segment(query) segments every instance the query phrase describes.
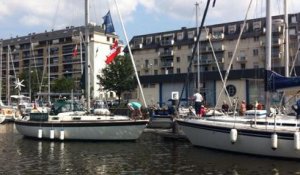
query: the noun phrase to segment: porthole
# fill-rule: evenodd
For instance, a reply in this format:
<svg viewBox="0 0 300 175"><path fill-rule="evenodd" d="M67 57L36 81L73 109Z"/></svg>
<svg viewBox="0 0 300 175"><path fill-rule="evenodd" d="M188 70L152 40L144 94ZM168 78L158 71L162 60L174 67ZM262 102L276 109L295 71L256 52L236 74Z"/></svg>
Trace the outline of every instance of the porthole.
<svg viewBox="0 0 300 175"><path fill-rule="evenodd" d="M234 96L236 93L236 87L233 85L228 85L227 84L226 89L230 97Z"/></svg>

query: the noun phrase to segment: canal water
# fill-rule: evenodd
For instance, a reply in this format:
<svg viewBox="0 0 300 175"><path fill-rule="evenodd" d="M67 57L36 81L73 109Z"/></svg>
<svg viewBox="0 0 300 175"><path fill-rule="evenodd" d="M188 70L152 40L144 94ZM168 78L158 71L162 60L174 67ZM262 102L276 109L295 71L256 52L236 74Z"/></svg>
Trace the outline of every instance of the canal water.
<svg viewBox="0 0 300 175"><path fill-rule="evenodd" d="M290 160L282 160L229 153L192 146L188 141L183 141L166 139L153 133L143 133L140 139L134 142L95 142L91 141L87 142L72 141L58 142L34 140L22 137L16 130L13 123L0 124L0 174L75 174L87 174L130 175L152 175L167 174L186 175L190 174L219 175L275 175L300 174L300 161Z"/></svg>

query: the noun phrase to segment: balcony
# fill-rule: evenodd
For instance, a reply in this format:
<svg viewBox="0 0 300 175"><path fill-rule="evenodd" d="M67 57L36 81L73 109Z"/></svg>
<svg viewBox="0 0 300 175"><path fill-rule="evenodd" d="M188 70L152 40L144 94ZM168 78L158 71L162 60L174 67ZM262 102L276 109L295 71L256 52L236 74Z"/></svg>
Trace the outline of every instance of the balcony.
<svg viewBox="0 0 300 175"><path fill-rule="evenodd" d="M272 43L273 46L277 46L281 44L282 44L281 38L276 38L278 39L274 39L273 38Z"/></svg>
<svg viewBox="0 0 300 175"><path fill-rule="evenodd" d="M141 43L138 44L136 43L131 45L131 49L142 49L143 48L143 44Z"/></svg>
<svg viewBox="0 0 300 175"><path fill-rule="evenodd" d="M211 37L212 40L220 40L224 39L224 35L225 37L224 33L214 33L216 34L212 34Z"/></svg>
<svg viewBox="0 0 300 175"><path fill-rule="evenodd" d="M164 68L173 67L173 61L166 61L161 63L161 67Z"/></svg>
<svg viewBox="0 0 300 175"><path fill-rule="evenodd" d="M164 51L159 53L160 55L160 57L169 57L174 55L174 54L173 50L166 50L168 51Z"/></svg>
<svg viewBox="0 0 300 175"><path fill-rule="evenodd" d="M282 56L281 52L278 53L278 52L274 53L271 54L272 60L276 61L277 60L281 60Z"/></svg>
<svg viewBox="0 0 300 175"><path fill-rule="evenodd" d="M151 64L142 64L142 66L141 66L144 70L148 70L152 68L153 65Z"/></svg>
<svg viewBox="0 0 300 175"><path fill-rule="evenodd" d="M174 40L172 39L170 40L161 40L160 42L161 46L167 46L174 45Z"/></svg>
<svg viewBox="0 0 300 175"><path fill-rule="evenodd" d="M237 57L236 61L242 63L247 62L247 57L243 56L239 56L241 57Z"/></svg>

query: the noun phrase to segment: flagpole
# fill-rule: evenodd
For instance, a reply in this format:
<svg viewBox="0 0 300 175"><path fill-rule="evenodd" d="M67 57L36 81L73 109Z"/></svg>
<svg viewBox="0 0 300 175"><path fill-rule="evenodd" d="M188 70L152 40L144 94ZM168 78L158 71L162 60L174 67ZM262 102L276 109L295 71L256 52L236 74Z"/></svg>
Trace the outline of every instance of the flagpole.
<svg viewBox="0 0 300 175"><path fill-rule="evenodd" d="M120 20L122 26L123 32L125 36L126 41L128 48L130 56L134 69L136 77L138 82L139 88L141 93L145 108L147 108L147 106L144 95L141 85L138 75L135 63L133 57L132 52L130 47L128 38L126 32L123 22L120 11L119 10L118 3L117 5L117 0L114 0L117 8L117 10Z"/></svg>

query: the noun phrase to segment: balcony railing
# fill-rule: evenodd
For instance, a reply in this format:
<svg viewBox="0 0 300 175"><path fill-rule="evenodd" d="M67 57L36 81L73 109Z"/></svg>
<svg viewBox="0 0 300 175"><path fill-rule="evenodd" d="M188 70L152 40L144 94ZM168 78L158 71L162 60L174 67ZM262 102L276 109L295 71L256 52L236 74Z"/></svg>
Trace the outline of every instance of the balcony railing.
<svg viewBox="0 0 300 175"><path fill-rule="evenodd" d="M164 62L162 62L161 65L162 68L173 67L173 60L172 62L168 61Z"/></svg>
<svg viewBox="0 0 300 175"><path fill-rule="evenodd" d="M247 62L247 57L243 56L237 57L237 60L235 61L240 62Z"/></svg>
<svg viewBox="0 0 300 175"><path fill-rule="evenodd" d="M160 57L164 57L173 56L174 54L173 50L170 50L166 51L160 52Z"/></svg>
<svg viewBox="0 0 300 175"><path fill-rule="evenodd" d="M173 39L171 40L161 40L161 45L163 46L174 45L174 40Z"/></svg>

